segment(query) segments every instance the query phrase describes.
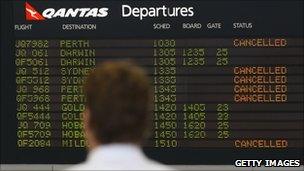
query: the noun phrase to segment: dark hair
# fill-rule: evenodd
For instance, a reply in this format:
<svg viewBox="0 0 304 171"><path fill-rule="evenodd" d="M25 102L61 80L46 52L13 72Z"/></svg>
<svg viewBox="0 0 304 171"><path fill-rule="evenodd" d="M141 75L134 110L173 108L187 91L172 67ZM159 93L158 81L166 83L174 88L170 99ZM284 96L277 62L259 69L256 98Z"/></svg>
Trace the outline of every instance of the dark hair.
<svg viewBox="0 0 304 171"><path fill-rule="evenodd" d="M109 61L100 64L94 69L90 73L87 77L84 87L84 90L86 98L86 107L90 110L89 125L98 141L104 144L116 142L126 142L141 143L147 136L152 124L151 103L152 103L151 88L148 77L142 68L129 61L113 62Z"/></svg>

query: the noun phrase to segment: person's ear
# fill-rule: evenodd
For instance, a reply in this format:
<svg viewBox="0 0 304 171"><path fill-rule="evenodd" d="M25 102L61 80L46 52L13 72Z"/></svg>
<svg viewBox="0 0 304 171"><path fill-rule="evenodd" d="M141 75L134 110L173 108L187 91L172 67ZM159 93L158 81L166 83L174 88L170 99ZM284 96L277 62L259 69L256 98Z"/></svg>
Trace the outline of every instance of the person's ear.
<svg viewBox="0 0 304 171"><path fill-rule="evenodd" d="M89 120L90 120L90 111L87 107L82 113L83 117L83 129L87 145L90 150L90 144L89 146L91 139L92 134L91 132Z"/></svg>
<svg viewBox="0 0 304 171"><path fill-rule="evenodd" d="M91 114L89 108L86 108L83 112L83 127L86 139L88 140L92 138L93 137L91 137L93 133L92 132L91 126L90 124Z"/></svg>
<svg viewBox="0 0 304 171"><path fill-rule="evenodd" d="M89 128L90 113L90 111L87 107L83 112L83 114L82 112L83 118L84 129L86 132Z"/></svg>
<svg viewBox="0 0 304 171"><path fill-rule="evenodd" d="M87 142L88 149L91 150L99 145L98 141L97 143L95 136L94 138L94 133L90 123L91 115L89 108L86 108L84 112L83 113L83 120L84 128L84 132Z"/></svg>

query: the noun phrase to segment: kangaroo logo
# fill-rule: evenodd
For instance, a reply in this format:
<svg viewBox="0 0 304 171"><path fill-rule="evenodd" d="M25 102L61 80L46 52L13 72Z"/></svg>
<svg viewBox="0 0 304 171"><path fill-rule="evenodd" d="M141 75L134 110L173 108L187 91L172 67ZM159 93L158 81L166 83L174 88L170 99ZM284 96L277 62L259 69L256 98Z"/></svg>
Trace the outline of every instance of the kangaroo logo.
<svg viewBox="0 0 304 171"><path fill-rule="evenodd" d="M27 2L25 2L25 12L26 20L45 20L45 18L32 6Z"/></svg>

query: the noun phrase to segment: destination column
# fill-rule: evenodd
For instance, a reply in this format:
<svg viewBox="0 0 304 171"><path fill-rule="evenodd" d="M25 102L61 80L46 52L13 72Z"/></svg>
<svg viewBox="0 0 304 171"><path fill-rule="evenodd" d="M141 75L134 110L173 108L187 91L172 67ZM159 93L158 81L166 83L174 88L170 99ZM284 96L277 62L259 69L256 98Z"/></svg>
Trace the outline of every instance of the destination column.
<svg viewBox="0 0 304 171"><path fill-rule="evenodd" d="M82 88L85 78L85 77L96 63L95 54L95 49L90 49L90 40L59 40L60 50L60 70L61 78L60 82L61 86L60 89L61 95L60 99L61 119L61 146L74 148L81 147L85 147L86 143L84 137L82 118L82 112L84 111L85 107L84 103L85 101L84 93Z"/></svg>

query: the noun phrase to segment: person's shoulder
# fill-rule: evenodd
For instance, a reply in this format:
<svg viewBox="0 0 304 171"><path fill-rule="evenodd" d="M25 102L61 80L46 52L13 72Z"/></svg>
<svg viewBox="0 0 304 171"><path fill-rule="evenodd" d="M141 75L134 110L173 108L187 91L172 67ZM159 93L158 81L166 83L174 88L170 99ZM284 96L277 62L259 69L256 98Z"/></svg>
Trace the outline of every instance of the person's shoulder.
<svg viewBox="0 0 304 171"><path fill-rule="evenodd" d="M100 165L94 165L86 163L77 164L77 165L65 169L65 171L82 171L91 170L89 171L98 170L147 170L152 171L150 170L157 171L170 171L177 170L171 167L157 162L152 160L149 160L143 163L138 163L134 165L132 164L128 165L124 165L124 167L118 163L117 162L115 166L113 163L109 165L109 163Z"/></svg>
<svg viewBox="0 0 304 171"><path fill-rule="evenodd" d="M147 170L152 171L150 170L157 171L171 171L175 170L175 169L165 165L155 162L150 162L140 166L134 167L120 167L119 164L116 167L115 165L109 166L99 167L101 166L95 166L83 163L84 164L78 164L74 166L68 168L63 171L83 171L106 170L129 170L127 171L134 170Z"/></svg>
<svg viewBox="0 0 304 171"><path fill-rule="evenodd" d="M172 171L177 169L172 168L172 167L160 164L157 165L155 165L153 166L148 168L147 170L157 170L168 171Z"/></svg>
<svg viewBox="0 0 304 171"><path fill-rule="evenodd" d="M92 170L88 167L91 167L89 165L84 162L84 163L77 164L73 166L69 167L63 170L66 171L70 171L85 170Z"/></svg>
<svg viewBox="0 0 304 171"><path fill-rule="evenodd" d="M174 168L169 166L170 165L165 165L161 163L157 162L153 160L150 160L146 163L148 163L147 168L147 170L177 170L175 169Z"/></svg>

